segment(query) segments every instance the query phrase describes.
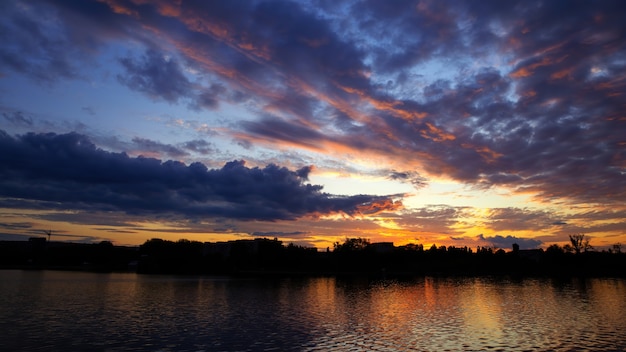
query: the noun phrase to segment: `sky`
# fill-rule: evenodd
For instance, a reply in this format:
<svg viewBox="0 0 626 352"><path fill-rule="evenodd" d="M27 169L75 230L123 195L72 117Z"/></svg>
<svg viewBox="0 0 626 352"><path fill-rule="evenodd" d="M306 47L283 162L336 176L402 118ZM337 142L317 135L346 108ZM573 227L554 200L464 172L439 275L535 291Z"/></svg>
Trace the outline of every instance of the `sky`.
<svg viewBox="0 0 626 352"><path fill-rule="evenodd" d="M0 240L22 240L51 231L53 241L93 242L110 241L119 245L138 245L152 238L212 242L263 237L324 249L347 238L362 237L371 241L475 248L479 246L508 249L515 242L525 249L567 244L569 235L584 233L598 250L626 241L626 1L562 1L412 1L344 0L280 1L18 0L0 2Z"/></svg>

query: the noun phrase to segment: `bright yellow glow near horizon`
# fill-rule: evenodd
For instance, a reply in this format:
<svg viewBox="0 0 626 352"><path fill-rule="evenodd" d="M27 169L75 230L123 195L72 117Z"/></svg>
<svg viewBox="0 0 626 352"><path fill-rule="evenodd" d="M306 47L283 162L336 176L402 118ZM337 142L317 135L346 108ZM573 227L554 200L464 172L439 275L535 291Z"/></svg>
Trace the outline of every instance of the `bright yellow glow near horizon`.
<svg viewBox="0 0 626 352"><path fill-rule="evenodd" d="M409 185L395 181L386 179L382 177L376 177L344 174L336 172L326 172L322 173L316 173L309 176L310 184L323 185L322 191L330 194L339 195L356 195L360 194L381 195L403 194L412 192L415 189Z"/></svg>

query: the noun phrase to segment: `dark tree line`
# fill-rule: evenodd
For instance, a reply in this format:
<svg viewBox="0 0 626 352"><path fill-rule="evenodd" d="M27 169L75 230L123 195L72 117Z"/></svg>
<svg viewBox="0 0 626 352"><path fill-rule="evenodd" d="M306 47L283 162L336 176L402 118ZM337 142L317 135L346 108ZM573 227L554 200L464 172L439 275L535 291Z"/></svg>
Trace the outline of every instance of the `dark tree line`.
<svg viewBox="0 0 626 352"><path fill-rule="evenodd" d="M544 250L520 250L516 244L509 252L491 247L479 247L475 249L451 246L432 246L428 249L418 244L395 247L390 243L371 243L365 238L346 238L343 243L336 242L332 251L319 252L315 249L302 247L291 244L284 246L281 241L266 239L244 240L218 244L183 241L174 242L159 240L150 240L140 247L139 271L146 273L267 274L361 275L503 275L536 276L626 276L626 254L618 250L600 252L592 251L587 238L577 236L572 239L576 244L563 246L553 245Z"/></svg>
<svg viewBox="0 0 626 352"><path fill-rule="evenodd" d="M28 241L0 241L0 268L29 269L56 269L102 271L128 271L137 260L138 256L138 249L133 247L115 246L108 241L91 244L46 241L46 238L32 238Z"/></svg>
<svg viewBox="0 0 626 352"><path fill-rule="evenodd" d="M507 275L530 276L611 276L626 277L626 255L618 244L608 251L593 251L588 238L583 235L571 235L571 244L563 246L553 245L546 249L522 250L515 244L510 251L488 247L475 248L433 245L426 250L422 244L412 244L396 247L391 243L373 243L363 238L347 238L342 243L336 242L331 250L321 251L292 244L285 245L276 239L261 238L217 243L207 243L185 240L171 241L152 238L137 248L113 246L109 241L96 244L76 244L50 243L42 239L25 242L0 242L0 268L68 268L105 271L122 270L136 270L141 273L241 275L383 275Z"/></svg>

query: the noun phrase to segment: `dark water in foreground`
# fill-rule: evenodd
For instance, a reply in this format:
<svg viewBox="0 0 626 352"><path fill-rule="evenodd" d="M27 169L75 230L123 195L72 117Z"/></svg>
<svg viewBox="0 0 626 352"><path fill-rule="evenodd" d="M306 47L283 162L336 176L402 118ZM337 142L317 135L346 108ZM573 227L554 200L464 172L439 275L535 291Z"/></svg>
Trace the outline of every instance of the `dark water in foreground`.
<svg viewBox="0 0 626 352"><path fill-rule="evenodd" d="M0 350L48 351L89 350L114 351L142 350L159 351L259 351L269 350L324 351L449 351L519 350L532 351L571 350L626 351L626 279L601 279L558 281L546 279L527 279L519 281L483 278L422 278L404 282L390 281L345 280L332 278L289 279L235 279L203 277L144 276L133 274L102 274L77 272L33 271L0 271Z"/></svg>

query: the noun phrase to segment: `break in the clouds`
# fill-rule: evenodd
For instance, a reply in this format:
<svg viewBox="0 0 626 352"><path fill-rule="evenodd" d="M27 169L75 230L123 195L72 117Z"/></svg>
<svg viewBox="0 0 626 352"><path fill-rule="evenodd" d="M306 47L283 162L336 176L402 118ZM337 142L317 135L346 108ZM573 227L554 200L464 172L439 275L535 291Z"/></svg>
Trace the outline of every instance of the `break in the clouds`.
<svg viewBox="0 0 626 352"><path fill-rule="evenodd" d="M45 208L93 211L120 211L135 214L172 214L184 217L222 217L247 220L275 220L294 219L306 216L319 216L339 213L349 215L370 214L399 208L402 203L389 197L364 195L348 196L336 196L322 192L322 186L306 183L310 168L293 171L271 164L263 168L248 168L243 161L233 161L226 164L220 169L210 169L198 162L188 165L174 161L161 162L157 159L142 157L131 158L124 153L113 153L99 149L84 136L74 133L62 135L50 134L30 134L12 137L3 132L0 139L0 160L2 164L0 187L1 204L5 207L31 207L31 202L36 201Z"/></svg>

